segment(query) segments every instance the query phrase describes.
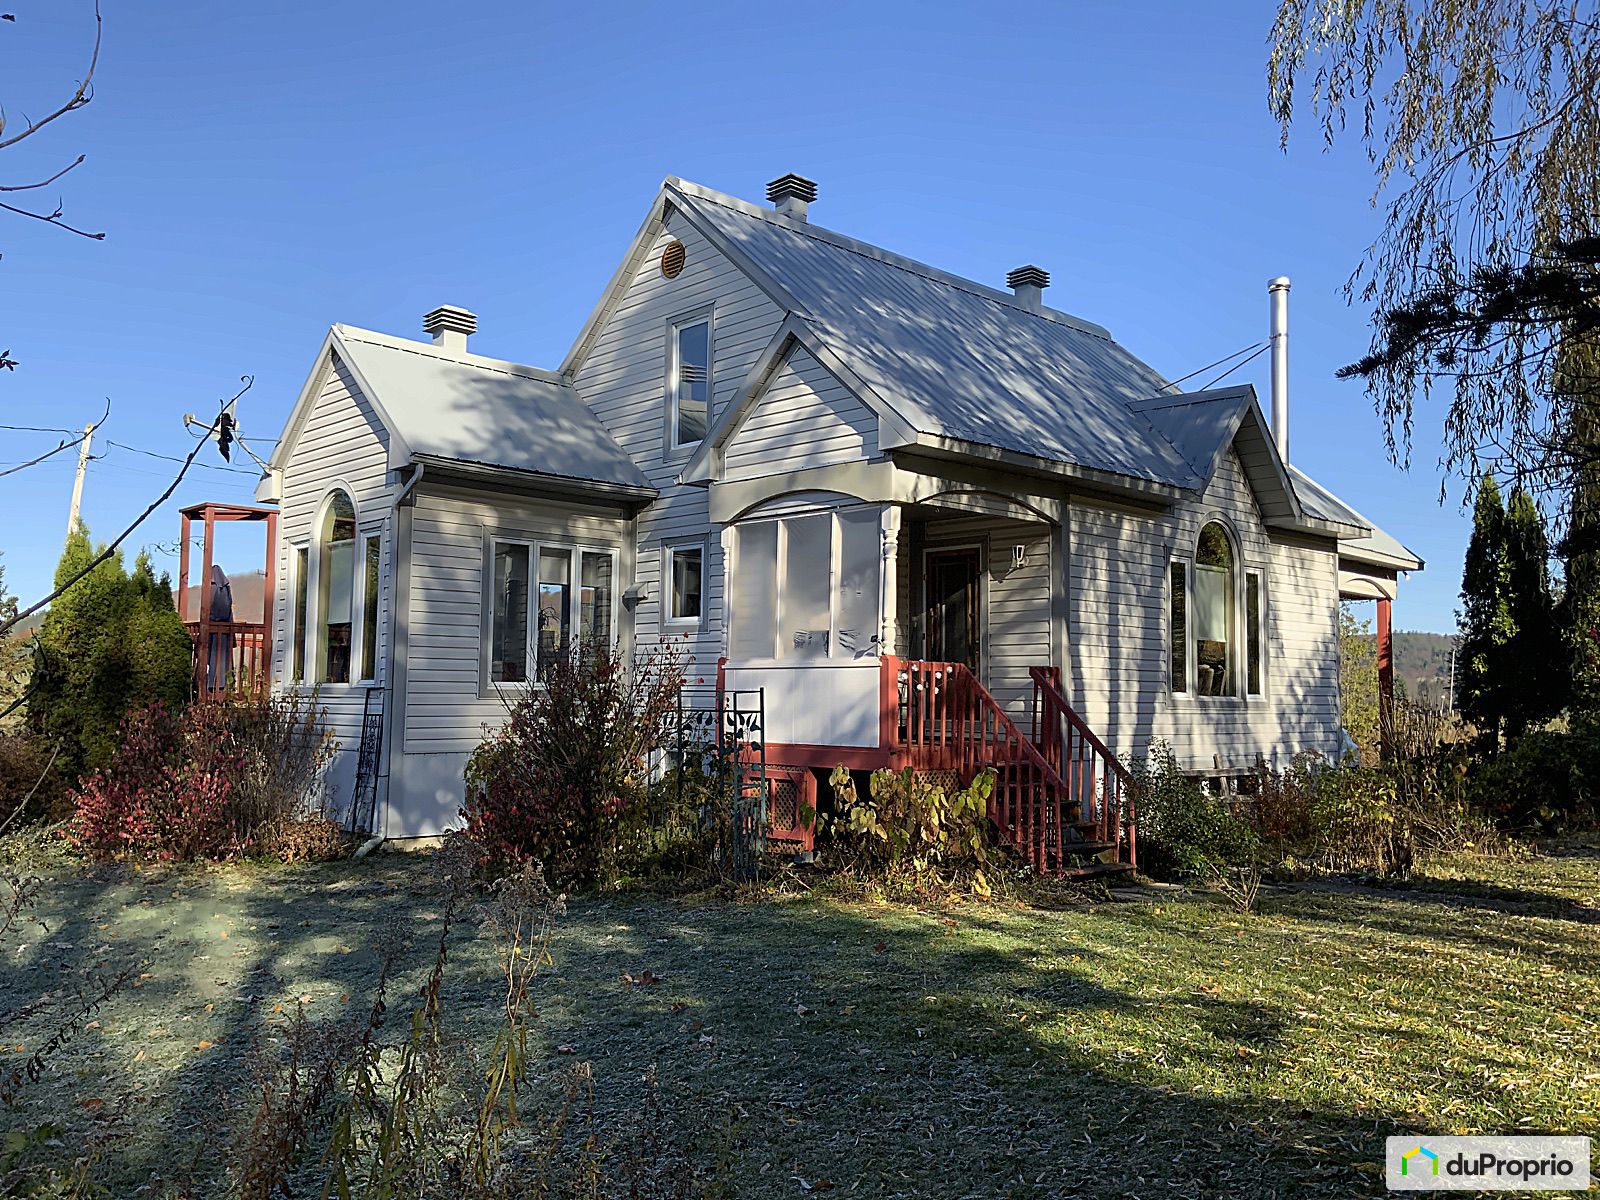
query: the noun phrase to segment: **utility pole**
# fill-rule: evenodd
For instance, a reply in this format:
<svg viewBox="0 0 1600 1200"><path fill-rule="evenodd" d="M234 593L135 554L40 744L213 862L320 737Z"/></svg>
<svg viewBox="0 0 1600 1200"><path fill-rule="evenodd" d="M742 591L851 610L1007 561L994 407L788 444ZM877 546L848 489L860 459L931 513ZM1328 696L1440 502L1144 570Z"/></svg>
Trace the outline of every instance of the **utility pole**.
<svg viewBox="0 0 1600 1200"><path fill-rule="evenodd" d="M85 476L90 454L90 447L96 425L92 422L85 426L76 472L72 495L66 536L70 538L78 523Z"/></svg>

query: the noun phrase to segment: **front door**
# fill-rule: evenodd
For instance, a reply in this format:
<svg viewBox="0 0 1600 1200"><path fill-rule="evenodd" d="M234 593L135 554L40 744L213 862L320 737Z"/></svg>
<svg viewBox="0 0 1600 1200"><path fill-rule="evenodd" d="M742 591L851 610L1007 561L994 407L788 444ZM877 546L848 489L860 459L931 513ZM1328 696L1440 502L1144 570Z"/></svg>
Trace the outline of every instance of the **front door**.
<svg viewBox="0 0 1600 1200"><path fill-rule="evenodd" d="M980 617L980 556L977 549L930 550L925 557L925 656L927 660L966 663L980 679L981 622Z"/></svg>

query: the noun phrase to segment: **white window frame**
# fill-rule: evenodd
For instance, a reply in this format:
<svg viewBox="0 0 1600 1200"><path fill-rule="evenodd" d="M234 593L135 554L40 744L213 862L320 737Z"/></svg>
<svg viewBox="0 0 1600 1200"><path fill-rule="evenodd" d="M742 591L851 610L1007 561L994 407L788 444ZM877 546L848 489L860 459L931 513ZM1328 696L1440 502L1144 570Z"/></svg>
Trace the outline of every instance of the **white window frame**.
<svg viewBox="0 0 1600 1200"><path fill-rule="evenodd" d="M365 642L367 601L366 588L366 551L368 542L375 539L378 543L378 564L377 599L381 606L382 580L384 565L384 548L383 527L380 521L363 526L358 519L356 543L357 549L353 562L352 602L355 607L352 618L352 646L351 685L370 685L376 683L381 670L382 646L378 641L374 641L373 672L370 676L362 674ZM381 630L382 615L381 608L374 610L375 639Z"/></svg>
<svg viewBox="0 0 1600 1200"><path fill-rule="evenodd" d="M1192 560L1186 556L1173 556L1168 564L1164 589L1167 601L1165 612L1166 637L1163 642L1166 657L1170 694L1187 698L1194 697L1193 640L1190 633L1190 606L1192 602ZM1183 572L1185 627L1183 633L1183 662L1184 672L1181 689L1172 669L1173 612L1174 588L1172 577L1174 566L1182 566Z"/></svg>
<svg viewBox="0 0 1600 1200"><path fill-rule="evenodd" d="M1268 605L1267 573L1264 567L1245 564L1241 572L1241 623L1244 633L1241 642L1243 663L1241 676L1244 697L1248 700L1262 700L1267 696L1269 670ZM1260 672L1259 689L1250 691L1249 668L1249 640L1248 607L1250 580L1253 575L1256 582Z"/></svg>
<svg viewBox="0 0 1600 1200"><path fill-rule="evenodd" d="M364 545L360 503L354 488L342 480L329 485L317 508L311 530L308 559L309 571L305 651L308 682L317 689L346 689L370 685L370 681L358 680L361 625L364 611L363 588L363 563L359 550ZM350 678L342 681L321 680L323 643L323 615L321 608L322 561L323 557L322 528L334 495L341 491L349 498L354 514L356 552L352 552L351 604L351 651Z"/></svg>
<svg viewBox="0 0 1600 1200"><path fill-rule="evenodd" d="M672 632L701 631L706 627L709 610L709 573L710 555L708 543L704 540L663 543L661 556L660 605L660 625L663 630ZM699 617L678 617L673 614L675 576L673 570L673 556L680 551L699 551L701 558L700 584L701 588L700 613Z"/></svg>
<svg viewBox="0 0 1600 1200"><path fill-rule="evenodd" d="M312 541L286 542L287 556L285 567L285 599L286 605L285 624L288 635L286 641L288 652L282 673L286 683L292 686L304 686L308 667L313 661L308 653L308 638L313 625L311 620L314 595L311 590L312 560ZM303 616L297 613L297 591L303 576L306 587L306 611ZM295 674L295 657L298 650L301 660L300 676ZM305 554L305 568L303 572L300 567L300 555Z"/></svg>
<svg viewBox="0 0 1600 1200"><path fill-rule="evenodd" d="M668 319L666 330L665 419L663 439L665 456L670 457L691 455L704 439L680 442L678 438L678 406L679 334L681 330L703 322L707 327L707 379L706 383L707 409L705 418L708 435L712 426L714 406L716 331L714 305L708 305Z"/></svg>
<svg viewBox="0 0 1600 1200"><path fill-rule="evenodd" d="M481 595L483 617L480 634L480 696L491 696L500 688L543 687L537 678L537 620L533 606L539 585L538 576L540 555L543 550L566 552L569 556L569 593L572 609L569 617L576 631L583 554L601 556L610 560L612 585L607 637L608 647L614 651L618 644L620 595L618 574L620 557L618 547L560 539L542 539L492 532L487 535ZM494 631L494 563L499 547L521 547L528 551L529 577L524 652L529 678L521 681L494 680L491 676L492 651ZM578 639L572 636L569 640L569 654L575 658L580 650Z"/></svg>
<svg viewBox="0 0 1600 1200"><path fill-rule="evenodd" d="M1269 659L1267 567L1246 558L1237 528L1221 513L1206 514L1186 540L1192 551L1186 554L1175 554L1169 557L1164 592L1167 602L1163 620L1167 634L1163 651L1167 658L1168 694L1179 701L1212 705L1243 704L1262 701L1268 696ZM1197 693L1198 679L1197 640L1194 636L1194 585L1196 556L1200 531L1214 523L1222 527L1234 556L1232 596L1235 631L1229 641L1228 668L1238 682L1236 691L1222 696L1202 696ZM1171 669L1172 599L1171 567L1180 564L1184 567L1186 628L1184 642L1185 670L1184 691L1174 689ZM1259 589L1260 691L1249 691L1248 660L1247 579L1256 575Z"/></svg>
<svg viewBox="0 0 1600 1200"><path fill-rule="evenodd" d="M731 579L739 569L738 556L743 531L764 524L777 524L774 594L779 610L774 629L773 653L770 657L738 659L740 665L825 667L847 665L880 658L883 653L881 638L883 615L883 574L886 567L880 551L877 560L879 573L876 620L869 632L869 643L878 646L872 654L839 653L840 585L842 547L841 513L870 511L878 513L880 534L883 505L850 505L836 508L800 510L735 522L731 526L736 535L731 539L731 552L725 564L725 574ZM819 658L804 659L778 656L778 640L783 634L782 612L787 566L787 522L813 518L826 515L830 521L829 572L828 586L829 602L828 654ZM732 646L732 631L738 616L732 589L724 580L724 625L728 646Z"/></svg>

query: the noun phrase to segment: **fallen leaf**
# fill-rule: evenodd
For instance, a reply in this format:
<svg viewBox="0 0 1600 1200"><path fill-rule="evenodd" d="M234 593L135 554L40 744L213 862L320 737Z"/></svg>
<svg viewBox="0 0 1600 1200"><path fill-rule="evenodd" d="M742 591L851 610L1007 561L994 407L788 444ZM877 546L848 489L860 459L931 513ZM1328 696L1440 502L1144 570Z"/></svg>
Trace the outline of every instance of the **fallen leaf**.
<svg viewBox="0 0 1600 1200"><path fill-rule="evenodd" d="M80 1102L80 1106L85 1109L91 1111L96 1110L102 1107L105 1101L98 1097L91 1097Z"/></svg>
<svg viewBox="0 0 1600 1200"><path fill-rule="evenodd" d="M886 943L880 940L873 948L873 953L880 955L888 953L888 947Z"/></svg>
<svg viewBox="0 0 1600 1200"><path fill-rule="evenodd" d="M840 1013L844 1016L851 1016L856 1010L856 1006L852 1004L841 1006Z"/></svg>
<svg viewBox="0 0 1600 1200"><path fill-rule="evenodd" d="M214 1047L215 1043L209 1040L202 1040L197 1043L196 1048L197 1051L202 1051L210 1049Z"/></svg>
<svg viewBox="0 0 1600 1200"><path fill-rule="evenodd" d="M340 997L340 1003L349 1003L350 999L350 993L342 993Z"/></svg>
<svg viewBox="0 0 1600 1200"><path fill-rule="evenodd" d="M682 1011L688 1007L687 1002L679 1000L672 1002L671 1008L673 1012L678 1012Z"/></svg>
<svg viewBox="0 0 1600 1200"><path fill-rule="evenodd" d="M571 1044L562 1044L557 1046L556 1050L559 1055L575 1055L577 1051L576 1047Z"/></svg>
<svg viewBox="0 0 1600 1200"><path fill-rule="evenodd" d="M795 1012L797 1016L804 1017L812 1015L814 1011L803 1003L797 1003L795 1007Z"/></svg>
<svg viewBox="0 0 1600 1200"><path fill-rule="evenodd" d="M214 1012L215 1007L215 1003L207 1003L205 1006L205 1012L209 1014Z"/></svg>

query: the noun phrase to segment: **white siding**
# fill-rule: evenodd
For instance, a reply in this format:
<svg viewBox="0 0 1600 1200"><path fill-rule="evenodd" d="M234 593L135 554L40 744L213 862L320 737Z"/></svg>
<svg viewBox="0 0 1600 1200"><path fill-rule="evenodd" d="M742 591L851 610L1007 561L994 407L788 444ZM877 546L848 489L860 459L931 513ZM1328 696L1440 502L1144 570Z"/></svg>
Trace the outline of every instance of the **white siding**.
<svg viewBox="0 0 1600 1200"><path fill-rule="evenodd" d="M699 673L709 677L722 650L722 568L720 539L710 523L705 489L674 484L694 448L665 453L667 334L670 321L684 315L713 309L712 423L733 399L785 315L763 291L677 216L648 251L615 310L609 315L574 380L596 414L661 494L639 517L637 581L648 590L634 614L634 631L641 649L658 640L663 591L660 578L663 546L688 542L704 545L702 623L686 640ZM675 280L663 279L658 266L661 247L676 237L687 250L686 266Z"/></svg>
<svg viewBox="0 0 1600 1200"><path fill-rule="evenodd" d="M293 668L289 633L294 599L289 576L297 547L309 546L315 559L314 524L326 496L336 487L348 488L358 512L357 566L360 570L361 537L378 530L382 537L377 655L378 683L387 679L386 648L392 589L393 533L391 520L392 490L387 468L388 434L350 373L336 358L283 467L283 483L273 624L273 658L275 679L284 684ZM367 685L321 684L318 698L341 745L332 773L333 800L341 806L349 804ZM306 661L308 676L315 670L314 654L308 651ZM354 648L354 664L359 664L360 644Z"/></svg>
<svg viewBox="0 0 1600 1200"><path fill-rule="evenodd" d="M1338 724L1337 578L1333 544L1269 533L1263 525L1236 454L1230 451L1202 499L1159 516L1074 501L1071 507L1071 624L1068 649L1068 699L1116 752L1129 760L1144 755L1153 739L1169 741L1183 766L1209 769L1218 755L1224 767L1248 767L1260 752L1280 765L1300 749L1336 752ZM1264 696L1247 701L1174 694L1168 682L1168 570L1172 556L1191 557L1200 526L1220 514L1239 536L1243 571L1258 570L1265 580Z"/></svg>
<svg viewBox="0 0 1600 1200"><path fill-rule="evenodd" d="M810 351L800 346L771 378L763 395L746 414L724 448L724 478L733 481L757 478L775 473L863 460L876 450L877 417L820 365Z"/></svg>
<svg viewBox="0 0 1600 1200"><path fill-rule="evenodd" d="M482 659L486 597L485 565L490 538L561 543L614 551L618 555L614 602L618 607L632 567L628 520L599 510L496 494L429 488L425 480L418 490L413 517L405 737L406 753L467 753L506 716L506 703L521 691L515 684L504 687L505 699L483 680Z"/></svg>
<svg viewBox="0 0 1600 1200"><path fill-rule="evenodd" d="M978 545L983 549L984 570L981 582L980 618L983 624L981 664L984 684L1025 731L1034 691L1029 668L1052 664L1051 531L1047 525L997 518L959 518L946 521L930 521L926 527L926 550L936 550L943 546ZM1013 546L1026 547L1026 562L1021 568L1012 569ZM917 575L921 579L922 564L916 564Z"/></svg>

